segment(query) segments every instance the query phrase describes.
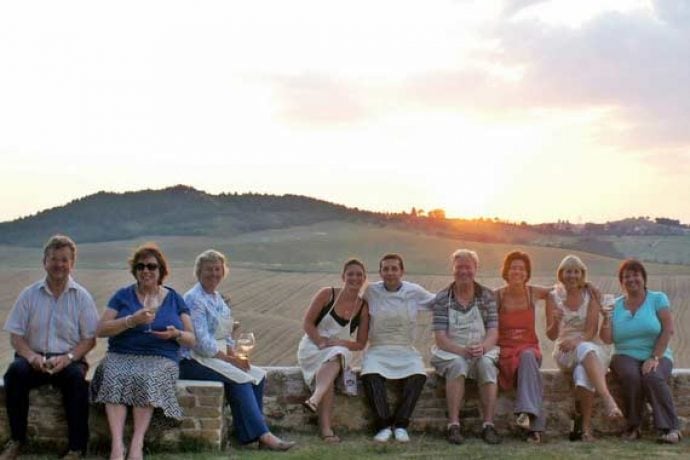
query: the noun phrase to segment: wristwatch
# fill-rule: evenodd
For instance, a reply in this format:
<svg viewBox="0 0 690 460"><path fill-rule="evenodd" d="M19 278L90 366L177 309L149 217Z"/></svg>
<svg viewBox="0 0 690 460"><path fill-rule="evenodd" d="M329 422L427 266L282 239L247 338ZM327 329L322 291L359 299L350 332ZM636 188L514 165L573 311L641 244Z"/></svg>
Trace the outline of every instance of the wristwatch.
<svg viewBox="0 0 690 460"><path fill-rule="evenodd" d="M68 352L66 355L70 361L70 362L74 362L75 361L75 357L73 353L72 352Z"/></svg>

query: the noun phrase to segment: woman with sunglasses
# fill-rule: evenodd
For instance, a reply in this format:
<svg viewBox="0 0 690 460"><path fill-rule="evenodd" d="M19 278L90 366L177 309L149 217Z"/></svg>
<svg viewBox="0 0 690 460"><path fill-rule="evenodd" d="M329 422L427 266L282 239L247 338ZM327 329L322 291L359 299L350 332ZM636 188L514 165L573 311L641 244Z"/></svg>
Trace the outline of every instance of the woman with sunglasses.
<svg viewBox="0 0 690 460"><path fill-rule="evenodd" d="M134 425L128 459L133 460L143 458L144 438L155 408L160 409L166 417L180 419L183 415L176 396L176 384L179 372L178 353L180 346L192 347L196 343L189 311L180 295L171 288L162 284L169 272L165 257L156 245L150 243L137 248L129 262L130 270L137 282L117 291L109 301L99 323L97 333L99 337L109 337L108 352L96 370L90 388L92 402L104 403L111 435L111 460L124 459L126 455L123 436L128 407L132 407Z"/></svg>

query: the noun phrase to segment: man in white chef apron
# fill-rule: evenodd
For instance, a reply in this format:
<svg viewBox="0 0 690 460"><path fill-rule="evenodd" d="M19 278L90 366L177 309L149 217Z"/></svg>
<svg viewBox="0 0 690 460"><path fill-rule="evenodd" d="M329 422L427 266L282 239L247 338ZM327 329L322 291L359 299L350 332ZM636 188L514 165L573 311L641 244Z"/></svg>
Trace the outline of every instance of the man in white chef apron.
<svg viewBox="0 0 690 460"><path fill-rule="evenodd" d="M369 306L369 345L364 354L361 373L363 385L367 399L374 412L374 422L377 433L373 440L386 443L393 435L398 442L410 442L407 430L412 413L426 380L426 371L420 354L413 346L417 312L421 309L429 310L435 296L416 284L403 281L404 265L402 257L397 254L386 254L380 259L379 270L382 281L368 285L363 296ZM403 387L401 401L391 414L386 395L385 380L401 380Z"/></svg>
<svg viewBox="0 0 690 460"><path fill-rule="evenodd" d="M432 328L434 332L435 344L432 348L431 362L437 373L446 379L446 394L449 420L448 431L448 441L453 444L460 444L464 441L461 434L459 416L464 397L466 378L476 379L479 389L483 421L482 430L482 439L489 444L499 444L501 439L494 427L493 420L497 398L497 386L499 349L496 345L498 338L498 314L495 296L492 290L476 282L475 278L478 266L478 257L475 251L460 249L451 254L454 281L436 295L433 306L433 319Z"/></svg>

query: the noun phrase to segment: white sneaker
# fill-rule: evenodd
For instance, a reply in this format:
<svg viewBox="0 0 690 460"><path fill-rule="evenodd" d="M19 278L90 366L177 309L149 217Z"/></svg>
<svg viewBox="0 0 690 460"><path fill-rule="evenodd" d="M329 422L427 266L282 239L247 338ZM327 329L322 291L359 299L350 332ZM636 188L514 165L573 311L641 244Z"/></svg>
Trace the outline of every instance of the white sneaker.
<svg viewBox="0 0 690 460"><path fill-rule="evenodd" d="M389 428L385 428L381 430L373 437L375 441L384 443L389 441L392 435L393 434L391 429Z"/></svg>
<svg viewBox="0 0 690 460"><path fill-rule="evenodd" d="M405 443L410 441L410 438L406 429L404 428L395 428L394 432L394 436L397 441Z"/></svg>

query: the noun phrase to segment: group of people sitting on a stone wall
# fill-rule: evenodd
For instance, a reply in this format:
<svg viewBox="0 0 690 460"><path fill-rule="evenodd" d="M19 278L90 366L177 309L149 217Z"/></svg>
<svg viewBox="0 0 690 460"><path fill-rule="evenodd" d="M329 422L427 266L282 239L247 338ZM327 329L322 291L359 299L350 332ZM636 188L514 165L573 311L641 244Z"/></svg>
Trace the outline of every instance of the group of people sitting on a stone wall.
<svg viewBox="0 0 690 460"><path fill-rule="evenodd" d="M453 281L436 295L404 280L404 263L400 254L384 254L379 263L380 282L366 284L366 268L355 258L344 263L341 287L323 287L314 297L304 319L304 335L298 347L298 361L312 393L302 405L318 415L320 437L329 444L341 441L331 428L336 379L348 373L353 351L364 350L361 373L363 389L374 415L376 442L409 442L408 424L427 377L422 357L413 345L419 311L431 311L434 337L431 364L445 380L448 412L448 442L463 443L460 415L464 398L466 378L478 383L483 423L480 437L490 445L502 442L493 422L498 389L515 389L515 421L529 442L540 443L545 426L540 348L535 328L535 302L546 300L546 335L555 342L554 361L573 378L580 426L575 435L584 441L594 441L591 422L595 392L602 398L607 418L626 418L625 440L639 440L645 400L651 405L659 442L679 443L681 435L669 385L673 364L669 341L674 329L668 297L662 292L648 290L646 268L635 259L622 262L618 275L624 295L614 300L586 281L587 268L577 256L564 257L557 270L558 283L552 288L530 285L531 263L528 254L516 251L506 255L501 274L507 285L495 291L475 282L479 261L475 251L461 249L451 254ZM68 447L63 459L83 458L89 440L89 402L104 404L111 435L110 459L143 459L144 439L155 408L171 420L183 417L175 389L178 378L222 382L233 414L234 431L241 444L258 442L260 447L283 452L295 445L272 434L262 413L265 372L252 364L235 344L231 309L216 288L229 272L225 255L210 249L197 256L194 269L198 283L183 296L162 283L170 271L165 256L154 243L137 247L128 264L135 283L117 290L100 318L92 296L71 277L78 249L70 238L56 234L44 246L43 265L47 276L22 290L4 325L16 354L4 377L5 398L11 437L0 456L0 460L18 458L26 444L30 389L49 383L61 390L68 428ZM108 350L88 385L86 355L95 345L97 337L109 337ZM609 392L605 378L610 356L606 344L614 344L610 368L622 384L623 412ZM386 381L399 381L403 387L398 405L391 410L386 396ZM128 449L124 442L124 426L130 406L134 427Z"/></svg>
<svg viewBox="0 0 690 460"><path fill-rule="evenodd" d="M604 295L587 280L587 266L575 255L566 255L557 268L557 284L552 288L530 285L531 261L526 253L514 250L505 257L501 273L506 285L495 291L475 281L479 262L476 252L462 248L451 255L453 282L436 294L403 279L405 267L400 254L385 254L378 263L381 281L365 285L366 273L363 263L353 259L344 264L341 287L320 289L303 320L305 333L298 350L298 359L306 382L314 390L303 406L318 414L320 435L327 442L340 442L331 425L335 380L350 364L353 351L364 350L360 375L366 398L374 414L377 442L409 442L407 427L427 377L421 355L413 346L419 311L431 311L434 340L430 363L445 382L448 418L447 441L460 445L464 440L460 417L467 378L477 381L482 421L481 438L490 445L502 442L493 422L498 390L515 390L515 424L524 432L526 441L540 444L545 427L544 394L540 368L542 358L535 326L537 300L546 300L546 336L555 342L553 357L560 369L573 378L578 424L570 438L593 442L592 418L595 392L602 398L606 418L617 419L625 416L626 426L622 436L627 441L641 438L642 412L646 400L651 405L659 442L676 444L682 438L669 384L674 359L668 345L674 328L668 297L662 292L647 290L647 272L639 260L624 260L618 272L623 296ZM622 385L623 412L607 388L606 371L608 365ZM396 380L403 386L398 405L392 411L387 401L385 381ZM349 337L357 329L356 341Z"/></svg>

